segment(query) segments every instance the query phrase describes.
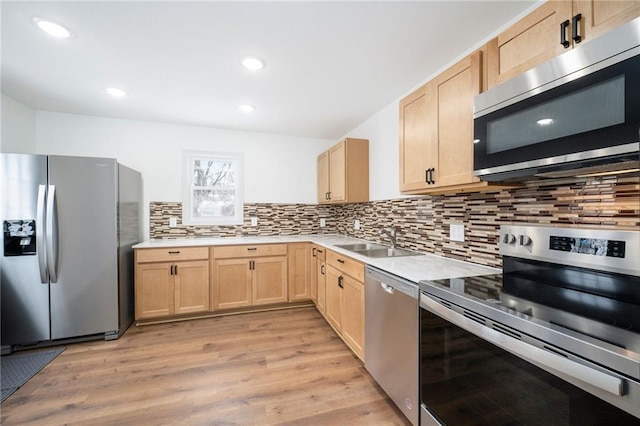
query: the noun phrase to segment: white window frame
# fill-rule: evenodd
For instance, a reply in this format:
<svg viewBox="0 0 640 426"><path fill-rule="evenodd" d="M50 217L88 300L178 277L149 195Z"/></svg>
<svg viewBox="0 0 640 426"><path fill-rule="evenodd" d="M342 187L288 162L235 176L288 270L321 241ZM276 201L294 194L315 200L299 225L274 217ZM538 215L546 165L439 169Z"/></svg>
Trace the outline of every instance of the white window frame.
<svg viewBox="0 0 640 426"><path fill-rule="evenodd" d="M243 155L239 153L209 152L196 151L184 151L183 156L183 188L182 223L188 225L239 225L243 224L244 190L244 178ZM235 193L235 215L227 217L193 217L193 194L196 189L193 183L193 176L194 172L193 167L195 160L212 160L217 161L221 160L232 161L235 163L236 172Z"/></svg>

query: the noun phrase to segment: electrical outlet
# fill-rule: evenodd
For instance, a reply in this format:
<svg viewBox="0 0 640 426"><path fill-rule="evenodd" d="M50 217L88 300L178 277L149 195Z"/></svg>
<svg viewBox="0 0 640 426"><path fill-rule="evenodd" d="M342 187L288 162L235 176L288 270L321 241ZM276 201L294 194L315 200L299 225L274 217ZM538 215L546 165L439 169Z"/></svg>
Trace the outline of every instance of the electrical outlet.
<svg viewBox="0 0 640 426"><path fill-rule="evenodd" d="M450 224L450 240L453 241L463 242L465 241L464 232L464 224Z"/></svg>
<svg viewBox="0 0 640 426"><path fill-rule="evenodd" d="M360 221L357 219L355 219L353 224L354 230L360 230Z"/></svg>
<svg viewBox="0 0 640 426"><path fill-rule="evenodd" d="M321 218L320 221L320 227L326 227L326 220L325 218Z"/></svg>
<svg viewBox="0 0 640 426"><path fill-rule="evenodd" d="M254 227L258 225L258 218L256 217L251 217L251 226Z"/></svg>
<svg viewBox="0 0 640 426"><path fill-rule="evenodd" d="M169 227L172 228L176 227L177 225L177 218L173 217L172 216L169 220Z"/></svg>

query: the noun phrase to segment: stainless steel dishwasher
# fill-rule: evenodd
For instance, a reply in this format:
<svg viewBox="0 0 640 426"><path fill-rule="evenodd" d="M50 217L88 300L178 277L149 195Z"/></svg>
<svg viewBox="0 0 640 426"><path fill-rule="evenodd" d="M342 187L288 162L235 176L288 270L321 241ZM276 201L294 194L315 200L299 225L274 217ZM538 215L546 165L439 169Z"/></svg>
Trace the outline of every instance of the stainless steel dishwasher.
<svg viewBox="0 0 640 426"><path fill-rule="evenodd" d="M366 269L365 298L365 367L413 425L418 425L420 408L419 399L419 368L418 343L419 323L418 316L419 304L418 299L419 285L367 265Z"/></svg>

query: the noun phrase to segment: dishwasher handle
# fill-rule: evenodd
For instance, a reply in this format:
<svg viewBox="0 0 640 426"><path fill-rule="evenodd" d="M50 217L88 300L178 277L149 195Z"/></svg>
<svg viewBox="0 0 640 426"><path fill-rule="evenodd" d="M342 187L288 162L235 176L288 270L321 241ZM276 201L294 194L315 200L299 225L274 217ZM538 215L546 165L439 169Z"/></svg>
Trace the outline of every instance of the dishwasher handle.
<svg viewBox="0 0 640 426"><path fill-rule="evenodd" d="M380 285L385 292L389 294L394 294L394 287L391 286L382 282L380 282Z"/></svg>

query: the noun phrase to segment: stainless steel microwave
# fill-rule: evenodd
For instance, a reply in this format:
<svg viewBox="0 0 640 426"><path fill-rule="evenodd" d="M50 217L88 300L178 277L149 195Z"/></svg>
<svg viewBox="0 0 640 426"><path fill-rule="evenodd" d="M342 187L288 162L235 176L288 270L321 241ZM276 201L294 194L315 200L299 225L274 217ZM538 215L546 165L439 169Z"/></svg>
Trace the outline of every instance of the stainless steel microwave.
<svg viewBox="0 0 640 426"><path fill-rule="evenodd" d="M638 172L640 136L640 17L630 22L500 85L474 97L474 174L487 181L514 181L537 177L554 177L609 173Z"/></svg>

